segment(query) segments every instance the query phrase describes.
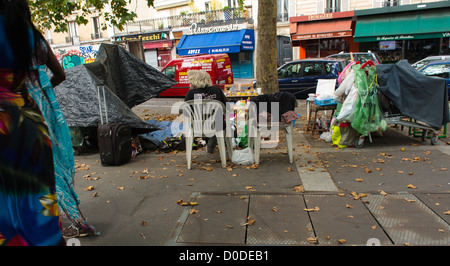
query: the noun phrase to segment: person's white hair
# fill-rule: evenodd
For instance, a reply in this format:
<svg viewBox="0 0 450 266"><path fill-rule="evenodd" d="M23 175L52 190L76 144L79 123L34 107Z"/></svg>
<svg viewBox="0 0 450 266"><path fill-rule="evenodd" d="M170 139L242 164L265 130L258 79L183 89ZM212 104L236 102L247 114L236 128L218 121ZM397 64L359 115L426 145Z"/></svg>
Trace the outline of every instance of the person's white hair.
<svg viewBox="0 0 450 266"><path fill-rule="evenodd" d="M209 74L207 72L198 70L189 70L187 73L191 89L202 88L208 87L212 86L211 78Z"/></svg>

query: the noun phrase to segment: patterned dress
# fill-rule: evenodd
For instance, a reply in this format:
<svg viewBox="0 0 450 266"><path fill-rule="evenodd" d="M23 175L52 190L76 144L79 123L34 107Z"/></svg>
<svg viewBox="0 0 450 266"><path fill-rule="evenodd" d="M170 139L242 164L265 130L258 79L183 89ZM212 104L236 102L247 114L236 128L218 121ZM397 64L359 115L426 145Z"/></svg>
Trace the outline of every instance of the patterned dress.
<svg viewBox="0 0 450 266"><path fill-rule="evenodd" d="M53 156L55 172L57 199L59 207L62 213L66 215L76 228L85 234L95 234L95 230L87 221L83 216L79 208L80 200L73 187L73 180L75 173L75 164L71 138L69 129L67 125L62 111L58 103L51 83L47 74L45 65L46 56L42 58L37 58L39 62L35 62L36 68L39 72L39 81L29 80L27 82L28 91L39 107L47 123L51 140L53 144ZM47 46L42 39L38 50L40 55L47 55Z"/></svg>
<svg viewBox="0 0 450 266"><path fill-rule="evenodd" d="M64 244L60 226L52 152L52 144L44 118L35 102L27 92L24 74L14 73L15 60L5 32L5 18L0 14L0 64L0 245L60 245Z"/></svg>

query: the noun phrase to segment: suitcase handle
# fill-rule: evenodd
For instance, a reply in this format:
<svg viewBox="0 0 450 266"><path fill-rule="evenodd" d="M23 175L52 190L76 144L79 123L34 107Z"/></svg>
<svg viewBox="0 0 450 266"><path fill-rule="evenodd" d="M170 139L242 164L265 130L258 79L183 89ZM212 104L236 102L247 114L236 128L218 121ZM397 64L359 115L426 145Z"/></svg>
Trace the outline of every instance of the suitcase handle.
<svg viewBox="0 0 450 266"><path fill-rule="evenodd" d="M100 118L101 124L104 124L103 117L103 111L105 114L106 125L108 122L109 124L108 120L107 107L105 93L105 86L104 84L101 84L97 85L97 90L99 106ZM100 92L100 86L102 90L103 102L103 109L102 106L101 97Z"/></svg>

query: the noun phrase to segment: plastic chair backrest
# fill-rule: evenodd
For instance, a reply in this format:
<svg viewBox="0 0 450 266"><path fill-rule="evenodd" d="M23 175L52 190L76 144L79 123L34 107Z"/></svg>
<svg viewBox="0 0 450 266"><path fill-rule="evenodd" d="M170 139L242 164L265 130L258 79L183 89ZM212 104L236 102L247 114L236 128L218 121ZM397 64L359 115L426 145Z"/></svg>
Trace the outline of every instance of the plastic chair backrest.
<svg viewBox="0 0 450 266"><path fill-rule="evenodd" d="M184 102L181 106L183 113L189 120L193 130L194 137L211 137L224 130L224 116L226 109L225 105L222 102L215 100L195 99Z"/></svg>

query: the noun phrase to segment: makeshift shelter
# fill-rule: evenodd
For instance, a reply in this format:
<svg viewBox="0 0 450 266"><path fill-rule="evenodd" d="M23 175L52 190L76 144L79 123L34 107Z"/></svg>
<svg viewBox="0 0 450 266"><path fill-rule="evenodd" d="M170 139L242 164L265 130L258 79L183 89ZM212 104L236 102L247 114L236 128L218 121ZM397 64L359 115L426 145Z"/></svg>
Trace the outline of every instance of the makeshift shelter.
<svg viewBox="0 0 450 266"><path fill-rule="evenodd" d="M158 128L143 121L131 111L131 108L156 96L166 89L176 84L175 80L169 78L156 69L137 58L120 46L109 44L102 44L99 49L98 55L95 62L66 69L66 80L55 88L55 93L69 127L97 127L100 121L97 85L104 83L109 122L124 122L129 124L133 129L139 133L149 132Z"/></svg>
<svg viewBox="0 0 450 266"><path fill-rule="evenodd" d="M377 69L379 89L401 112L404 115L427 124L436 129L440 129L450 121L448 99L448 93L445 79L437 77L433 77L427 76L413 68L406 60L401 60L395 64L377 65Z"/></svg>

